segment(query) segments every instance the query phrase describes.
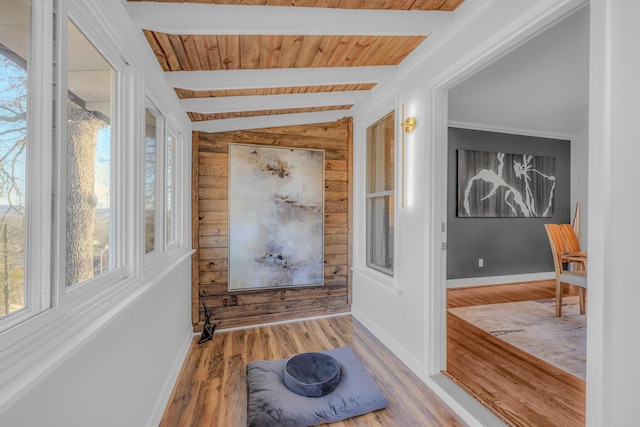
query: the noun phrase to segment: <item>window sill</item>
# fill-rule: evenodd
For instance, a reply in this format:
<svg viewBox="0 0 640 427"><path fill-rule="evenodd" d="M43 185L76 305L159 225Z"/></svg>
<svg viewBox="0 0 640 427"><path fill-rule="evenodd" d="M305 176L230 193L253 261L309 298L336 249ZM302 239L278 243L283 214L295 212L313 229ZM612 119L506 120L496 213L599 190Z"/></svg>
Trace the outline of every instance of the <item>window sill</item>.
<svg viewBox="0 0 640 427"><path fill-rule="evenodd" d="M402 289L396 284L396 277L390 277L373 269L369 268L352 268L354 275L358 275L368 281L372 282L377 285L383 288L392 292L397 295L402 295L403 293Z"/></svg>

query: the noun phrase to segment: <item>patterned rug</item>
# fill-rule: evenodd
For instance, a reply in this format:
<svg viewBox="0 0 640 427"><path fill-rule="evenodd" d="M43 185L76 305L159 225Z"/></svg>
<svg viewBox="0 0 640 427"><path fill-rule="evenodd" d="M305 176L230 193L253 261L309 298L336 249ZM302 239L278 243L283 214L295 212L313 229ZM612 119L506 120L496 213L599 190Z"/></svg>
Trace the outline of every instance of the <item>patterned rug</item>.
<svg viewBox="0 0 640 427"><path fill-rule="evenodd" d="M487 305L455 308L447 310L452 314L531 354L581 378L586 379L586 315L580 315L579 311L578 296L563 298L562 318L555 317L555 299L551 299Z"/></svg>

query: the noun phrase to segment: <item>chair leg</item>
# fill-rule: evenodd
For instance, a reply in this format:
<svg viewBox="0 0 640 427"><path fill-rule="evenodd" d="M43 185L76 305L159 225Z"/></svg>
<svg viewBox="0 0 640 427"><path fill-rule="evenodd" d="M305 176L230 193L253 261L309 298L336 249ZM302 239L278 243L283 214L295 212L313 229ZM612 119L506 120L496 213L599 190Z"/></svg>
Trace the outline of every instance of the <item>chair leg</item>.
<svg viewBox="0 0 640 427"><path fill-rule="evenodd" d="M561 317L562 301L562 284L559 279L560 278L556 278L556 317Z"/></svg>
<svg viewBox="0 0 640 427"><path fill-rule="evenodd" d="M579 288L579 298L580 314L584 315L585 313L585 289L583 288Z"/></svg>

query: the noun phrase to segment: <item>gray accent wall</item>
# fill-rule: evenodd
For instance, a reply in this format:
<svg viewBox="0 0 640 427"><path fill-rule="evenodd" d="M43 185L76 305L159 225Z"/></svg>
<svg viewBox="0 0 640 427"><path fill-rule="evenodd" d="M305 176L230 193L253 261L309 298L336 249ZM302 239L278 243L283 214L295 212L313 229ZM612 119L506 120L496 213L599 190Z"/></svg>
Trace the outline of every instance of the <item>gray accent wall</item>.
<svg viewBox="0 0 640 427"><path fill-rule="evenodd" d="M544 228L545 223L570 223L570 141L564 140L455 128L449 128L448 136L447 233L447 279L453 279L522 274L554 271L547 235ZM457 218L457 149L526 154L555 157L556 179L554 217L542 218ZM478 267L478 259L483 259L484 267Z"/></svg>

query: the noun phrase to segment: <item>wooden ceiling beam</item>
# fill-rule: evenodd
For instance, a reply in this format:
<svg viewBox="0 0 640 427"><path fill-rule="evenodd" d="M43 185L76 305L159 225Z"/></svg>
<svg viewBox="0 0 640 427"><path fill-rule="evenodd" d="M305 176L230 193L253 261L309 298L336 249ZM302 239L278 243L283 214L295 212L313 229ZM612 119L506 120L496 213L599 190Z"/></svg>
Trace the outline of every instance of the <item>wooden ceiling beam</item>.
<svg viewBox="0 0 640 427"><path fill-rule="evenodd" d="M203 114L210 114L228 112L239 112L261 110L271 110L342 105L353 105L369 96L369 91L346 91L295 94L236 96L204 98L192 98L180 100L181 106L185 111Z"/></svg>
<svg viewBox="0 0 640 427"><path fill-rule="evenodd" d="M453 12L436 11L404 10L340 9L307 7L259 6L242 6L192 3L140 2L126 2L127 9L134 23L143 29L179 35L200 35L205 34L228 35L330 35L425 36L453 22L454 16Z"/></svg>
<svg viewBox="0 0 640 427"><path fill-rule="evenodd" d="M200 71L181 71L165 72L165 76L170 86L177 88L196 91L206 90L252 89L309 86L372 83L377 83L393 75L397 70L397 66L360 66L358 67L346 67L275 69L251 69Z"/></svg>
<svg viewBox="0 0 640 427"><path fill-rule="evenodd" d="M308 113L262 116L239 118L202 121L192 122L192 130L200 132L222 132L240 130L255 129L272 127L289 126L320 123L334 122L350 115L348 110L339 110L335 111L328 111Z"/></svg>

